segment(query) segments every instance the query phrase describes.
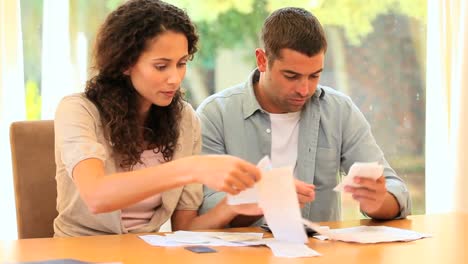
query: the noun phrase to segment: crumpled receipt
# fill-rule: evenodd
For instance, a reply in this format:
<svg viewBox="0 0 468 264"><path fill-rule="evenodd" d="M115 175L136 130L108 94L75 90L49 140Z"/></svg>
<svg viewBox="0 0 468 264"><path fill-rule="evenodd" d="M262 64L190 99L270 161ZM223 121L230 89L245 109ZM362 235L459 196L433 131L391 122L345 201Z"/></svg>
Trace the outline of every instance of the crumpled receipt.
<svg viewBox="0 0 468 264"><path fill-rule="evenodd" d="M343 179L343 181L336 186L333 190L338 192L343 191L345 186L358 187L361 186L353 181L356 176L368 178L376 180L383 175L383 166L375 162L365 163L355 162L351 167L347 175Z"/></svg>

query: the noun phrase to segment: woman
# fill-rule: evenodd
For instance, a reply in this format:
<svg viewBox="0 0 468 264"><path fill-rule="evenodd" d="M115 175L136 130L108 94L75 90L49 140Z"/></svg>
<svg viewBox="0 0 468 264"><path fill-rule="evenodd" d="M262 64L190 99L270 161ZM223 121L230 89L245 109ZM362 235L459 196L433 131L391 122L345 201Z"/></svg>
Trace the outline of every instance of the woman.
<svg viewBox="0 0 468 264"><path fill-rule="evenodd" d="M186 64L195 53L198 39L194 27L186 14L178 8L157 0L129 0L109 15L100 30L97 39L94 58L97 74L88 81L84 94L76 94L64 98L58 106L55 121L55 135L57 174L57 207L59 214L54 222L55 236L70 236L148 232L157 231L166 220L171 219L173 229L220 228L230 222L237 214L234 209L223 203L204 215L197 217L197 210L202 201L201 183L215 189L235 194L253 185L260 177L260 172L255 166L232 156L199 156L201 141L199 121L190 105L183 101L180 86L186 71Z"/></svg>

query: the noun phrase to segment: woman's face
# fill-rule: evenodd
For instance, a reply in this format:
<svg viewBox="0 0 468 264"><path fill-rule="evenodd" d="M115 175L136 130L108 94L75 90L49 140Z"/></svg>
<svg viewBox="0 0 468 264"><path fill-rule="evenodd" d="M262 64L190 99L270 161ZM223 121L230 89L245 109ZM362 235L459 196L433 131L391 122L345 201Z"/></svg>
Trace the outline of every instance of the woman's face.
<svg viewBox="0 0 468 264"><path fill-rule="evenodd" d="M184 34L171 31L166 31L147 43L147 47L140 55L136 63L125 72L130 78L139 95L140 114L147 113L152 104L160 106L168 106L173 99L186 73L186 64L189 58L188 49L188 41Z"/></svg>

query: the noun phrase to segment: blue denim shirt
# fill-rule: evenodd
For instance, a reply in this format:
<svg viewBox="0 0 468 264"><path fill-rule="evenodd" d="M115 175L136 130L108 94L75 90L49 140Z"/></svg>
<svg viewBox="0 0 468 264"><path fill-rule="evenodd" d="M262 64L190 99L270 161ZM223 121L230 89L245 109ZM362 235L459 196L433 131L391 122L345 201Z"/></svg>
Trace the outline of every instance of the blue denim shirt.
<svg viewBox="0 0 468 264"><path fill-rule="evenodd" d="M387 190L395 196L400 206L400 213L399 218L405 217L411 212L411 204L408 190L404 183L396 174L385 159L371 132L370 126L361 112L349 97L331 88L319 85L315 93L302 110L300 118L297 161L295 170L297 179L316 185L316 197L314 202L306 204L302 211L302 216L313 221L341 221L341 210L339 194L332 190L339 183L340 175L348 172L352 164L356 162L378 162L384 166L384 173ZM204 100L197 110L202 126L202 139L203 143L202 152L206 154L228 154L242 158L255 164L266 155L271 156L271 126L269 114L263 110L256 99L253 88L253 83L258 82L259 73L256 69L250 76L246 83L235 86L213 95ZM199 213L203 213L213 207L224 197L225 193L214 191L204 186L204 200Z"/></svg>

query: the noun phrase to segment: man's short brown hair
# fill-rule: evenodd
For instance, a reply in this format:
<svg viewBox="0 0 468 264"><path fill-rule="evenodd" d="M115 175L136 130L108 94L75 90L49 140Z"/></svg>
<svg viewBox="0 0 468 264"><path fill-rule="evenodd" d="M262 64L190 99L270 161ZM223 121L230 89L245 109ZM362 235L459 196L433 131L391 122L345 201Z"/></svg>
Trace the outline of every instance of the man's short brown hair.
<svg viewBox="0 0 468 264"><path fill-rule="evenodd" d="M327 48L327 43L323 28L317 18L311 13L305 9L293 7L289 7L275 10L265 21L262 30L261 36L265 51L271 64L275 59L280 58L280 51L285 48L294 50L310 57L321 52L325 52Z"/></svg>

